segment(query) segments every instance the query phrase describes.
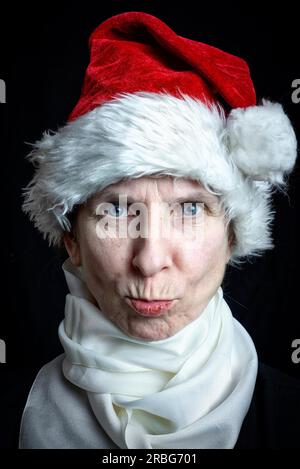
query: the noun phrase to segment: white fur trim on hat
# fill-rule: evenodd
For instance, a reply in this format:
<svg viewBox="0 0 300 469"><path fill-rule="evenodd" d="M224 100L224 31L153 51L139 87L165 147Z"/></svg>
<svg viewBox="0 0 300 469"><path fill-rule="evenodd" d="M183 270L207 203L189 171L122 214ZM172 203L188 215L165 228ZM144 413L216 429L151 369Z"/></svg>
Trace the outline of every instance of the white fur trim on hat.
<svg viewBox="0 0 300 469"><path fill-rule="evenodd" d="M230 113L227 122L227 127L231 156L241 171L255 179L267 180L274 184L280 185L284 183L284 176L291 172L294 166L297 154L297 144L296 137L290 122L282 107L279 103L273 103L264 99L261 106L253 106L246 108L233 109Z"/></svg>
<svg viewBox="0 0 300 469"><path fill-rule="evenodd" d="M236 264L244 257L255 255L273 247L271 239L271 224L273 217L270 197L273 182L281 181L283 172L292 167L295 156L294 135L286 117L281 118L285 128L278 136L282 155L287 155L288 162L276 155L276 169L270 154L269 135L270 125L265 125L260 118L262 131L258 132L258 142L246 142L247 133L245 121L257 112L253 109L232 111L227 123L224 113L219 106L206 104L199 100L183 94L181 99L165 93L140 92L132 94L124 93L66 125L53 134L45 132L42 139L36 143L29 157L37 168L31 183L24 190L25 199L23 209L51 244L60 244L63 232L70 229L68 215L76 205L84 202L98 191L125 178L136 178L144 176L166 175L193 179L220 193L226 212L232 222L236 238L231 263ZM270 183L257 181L250 176L266 176ZM272 107L277 112L278 105L266 106L267 118ZM249 129L249 136L253 140L255 136ZM272 147L276 147L274 133ZM237 138L241 135L241 148ZM239 124L240 115L244 124ZM270 177L276 170L276 177Z"/></svg>

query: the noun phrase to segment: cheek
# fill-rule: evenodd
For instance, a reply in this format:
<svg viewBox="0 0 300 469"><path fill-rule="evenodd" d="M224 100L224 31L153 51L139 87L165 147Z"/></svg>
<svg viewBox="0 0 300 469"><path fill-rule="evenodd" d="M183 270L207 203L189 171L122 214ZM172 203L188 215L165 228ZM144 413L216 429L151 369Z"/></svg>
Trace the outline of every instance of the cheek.
<svg viewBox="0 0 300 469"><path fill-rule="evenodd" d="M96 236L94 228L86 226L84 236L81 237L81 252L84 269L91 275L101 278L105 281L106 280L112 279L124 270L127 264L126 259L126 243L122 242L122 240L112 239L100 239Z"/></svg>
<svg viewBox="0 0 300 469"><path fill-rule="evenodd" d="M192 278L198 280L205 276L213 275L223 271L226 262L227 246L227 239L223 225L209 226L205 229L201 238L188 242L183 242L184 264L188 267L188 271Z"/></svg>

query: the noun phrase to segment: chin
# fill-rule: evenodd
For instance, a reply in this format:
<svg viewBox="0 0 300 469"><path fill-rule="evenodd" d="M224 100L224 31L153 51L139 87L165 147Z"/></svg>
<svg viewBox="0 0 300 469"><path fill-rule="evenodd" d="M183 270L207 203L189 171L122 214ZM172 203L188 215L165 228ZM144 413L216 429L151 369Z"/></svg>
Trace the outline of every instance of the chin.
<svg viewBox="0 0 300 469"><path fill-rule="evenodd" d="M148 324L142 323L144 324L131 324L129 329L123 332L134 338L149 341L156 341L165 339L169 337L174 334L171 334L167 331L163 330L166 326L162 328L161 321L158 323L157 319L146 319L148 322Z"/></svg>

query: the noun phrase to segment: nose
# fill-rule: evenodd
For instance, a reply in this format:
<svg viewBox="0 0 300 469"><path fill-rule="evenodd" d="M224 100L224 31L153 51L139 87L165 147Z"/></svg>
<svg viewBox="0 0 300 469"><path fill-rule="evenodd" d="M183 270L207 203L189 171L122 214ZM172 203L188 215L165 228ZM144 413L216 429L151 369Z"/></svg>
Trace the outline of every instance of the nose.
<svg viewBox="0 0 300 469"><path fill-rule="evenodd" d="M157 273L164 269L168 268L171 264L171 257L168 248L166 244L166 240L155 239L148 237L150 238L140 238L136 240L135 252L133 258L132 263L135 268L139 269L143 276L148 277L154 276Z"/></svg>
<svg viewBox="0 0 300 469"><path fill-rule="evenodd" d="M134 244L132 261L132 265L136 268L146 277L150 277L171 266L172 260L171 240L167 237L163 229L163 217L156 213L152 213L147 222L147 229L148 227L147 235L135 239Z"/></svg>

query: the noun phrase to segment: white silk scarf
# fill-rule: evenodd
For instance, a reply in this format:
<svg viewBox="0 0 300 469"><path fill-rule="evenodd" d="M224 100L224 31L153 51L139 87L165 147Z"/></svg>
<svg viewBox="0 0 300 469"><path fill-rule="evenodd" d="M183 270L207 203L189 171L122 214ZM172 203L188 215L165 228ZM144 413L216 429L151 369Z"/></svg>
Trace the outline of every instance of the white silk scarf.
<svg viewBox="0 0 300 469"><path fill-rule="evenodd" d="M63 266L70 293L66 296L65 318L59 327L59 336L65 351L63 366L64 376L72 383L85 391L94 414L102 427L119 448L233 448L237 440L242 423L250 405L256 380L258 360L254 344L245 329L234 319L220 287L207 306L197 318L172 337L157 341L147 341L130 337L117 328L92 301L80 270L75 268L68 259Z"/></svg>

